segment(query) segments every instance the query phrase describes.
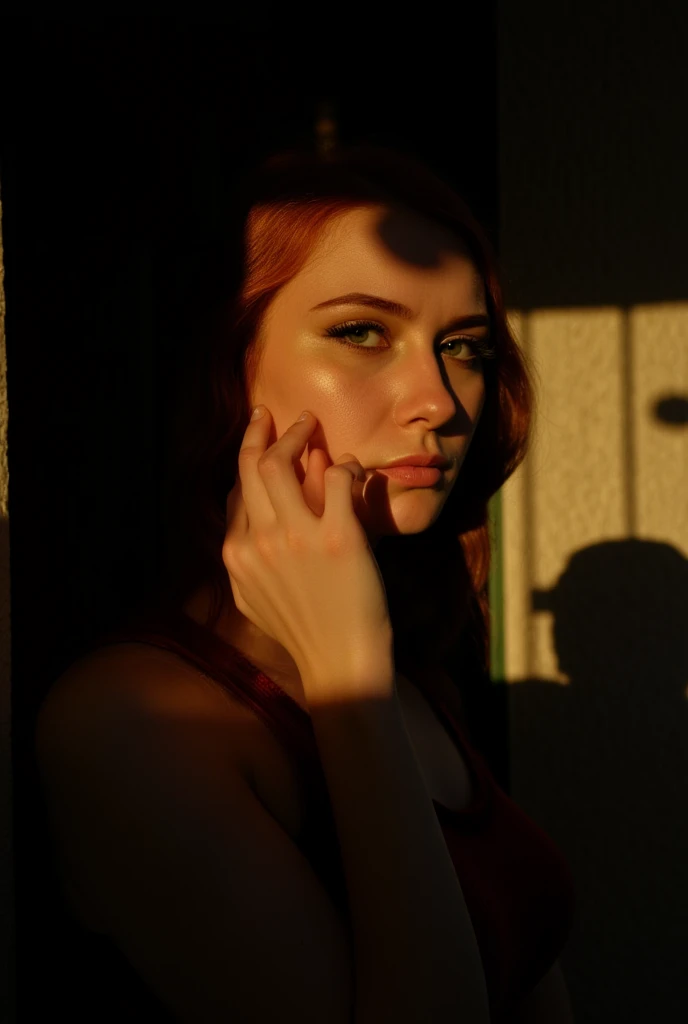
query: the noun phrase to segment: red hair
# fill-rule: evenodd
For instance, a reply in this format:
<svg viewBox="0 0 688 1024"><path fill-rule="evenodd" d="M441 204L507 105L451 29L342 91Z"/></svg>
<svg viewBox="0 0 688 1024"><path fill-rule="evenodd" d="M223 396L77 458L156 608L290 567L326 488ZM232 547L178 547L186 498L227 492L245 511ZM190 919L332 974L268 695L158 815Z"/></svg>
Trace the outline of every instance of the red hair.
<svg viewBox="0 0 688 1024"><path fill-rule="evenodd" d="M250 415L250 394L260 356L260 328L267 310L279 290L303 267L316 242L334 218L351 209L380 204L409 209L449 228L463 241L483 281L496 358L485 363L486 396L482 414L456 484L437 520L423 534L383 536L374 550L385 584L395 638L396 666L445 665L461 643L472 644L483 667L489 667L489 616L487 586L490 558L486 503L524 459L528 444L534 397L531 373L507 322L492 244L464 201L429 168L410 156L385 148L363 144L326 155L292 152L275 155L243 179L235 205L240 250L223 263L222 284L226 293L217 306L210 341L198 363L195 395L180 431L176 470L167 507L186 497L168 537L167 576L159 592L160 602L180 606L199 584L211 582L214 596L208 626L215 627L224 601L234 601L221 552L225 529L225 502L236 478L238 453Z"/></svg>

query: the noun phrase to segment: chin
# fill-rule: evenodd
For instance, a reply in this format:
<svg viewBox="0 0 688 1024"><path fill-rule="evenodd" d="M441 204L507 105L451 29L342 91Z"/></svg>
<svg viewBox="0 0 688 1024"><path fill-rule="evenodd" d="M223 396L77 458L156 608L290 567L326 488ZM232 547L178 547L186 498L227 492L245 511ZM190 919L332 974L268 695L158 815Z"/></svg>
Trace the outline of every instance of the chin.
<svg viewBox="0 0 688 1024"><path fill-rule="evenodd" d="M411 508L411 501L393 500L383 514L377 514L373 517L369 527L364 524L369 537L379 538L388 535L412 535L422 533L428 529L436 522L445 504L444 500L431 503L435 506L431 508L427 496L423 500L424 507L417 501L413 503L415 507ZM404 503L409 506L404 509Z"/></svg>
<svg viewBox="0 0 688 1024"><path fill-rule="evenodd" d="M376 540L383 536L420 534L430 528L440 515L452 488L422 487L410 488L391 486L386 478L375 474L367 483L361 499L355 500L355 510L372 546Z"/></svg>

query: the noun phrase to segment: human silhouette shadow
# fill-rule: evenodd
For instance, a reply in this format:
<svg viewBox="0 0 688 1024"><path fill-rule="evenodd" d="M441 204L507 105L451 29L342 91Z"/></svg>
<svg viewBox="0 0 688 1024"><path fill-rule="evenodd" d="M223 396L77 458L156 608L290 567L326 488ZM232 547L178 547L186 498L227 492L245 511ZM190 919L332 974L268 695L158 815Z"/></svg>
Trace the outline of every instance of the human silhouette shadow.
<svg viewBox="0 0 688 1024"><path fill-rule="evenodd" d="M677 549L666 543L635 539L597 543L574 554L552 591L533 591L533 611L549 611L553 617L553 638L560 669L569 679L568 686L544 679L524 679L509 687L509 716L519 755L511 760L512 797L553 837L569 860L577 884L577 915L565 956L575 963L576 1004L586 1021L586 989L594 1003L589 1020L615 1020L632 992L633 1020L688 1020L688 980L685 964L688 947L688 629L688 562Z"/></svg>

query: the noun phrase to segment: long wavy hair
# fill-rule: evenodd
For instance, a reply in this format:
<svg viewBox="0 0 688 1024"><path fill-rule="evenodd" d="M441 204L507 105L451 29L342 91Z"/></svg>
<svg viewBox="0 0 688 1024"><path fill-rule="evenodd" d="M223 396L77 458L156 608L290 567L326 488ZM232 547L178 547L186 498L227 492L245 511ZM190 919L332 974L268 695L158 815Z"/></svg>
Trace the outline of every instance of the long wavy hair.
<svg viewBox="0 0 688 1024"><path fill-rule="evenodd" d="M211 583L213 598L207 626L214 629L224 602L234 602L222 556L226 498L236 479L238 453L251 412L250 396L261 357L261 324L276 293L304 266L314 246L333 219L351 209L380 204L409 209L449 228L464 242L483 281L496 357L485 364L486 401L457 483L436 521L422 534L384 536L374 550L384 580L394 635L396 667L405 672L452 663L459 647L472 646L479 665L489 672L489 609L487 588L490 562L488 501L524 459L529 442L534 396L531 371L507 321L492 243L464 200L430 168L409 155L385 147L360 145L324 154L289 151L270 158L242 179L232 201L233 221L224 232L230 244L218 262L218 298L204 333L210 342L199 347L194 384L184 377L184 392L193 396L180 413L167 507L176 509L175 521L168 521L167 550L158 603L179 607L200 584Z"/></svg>

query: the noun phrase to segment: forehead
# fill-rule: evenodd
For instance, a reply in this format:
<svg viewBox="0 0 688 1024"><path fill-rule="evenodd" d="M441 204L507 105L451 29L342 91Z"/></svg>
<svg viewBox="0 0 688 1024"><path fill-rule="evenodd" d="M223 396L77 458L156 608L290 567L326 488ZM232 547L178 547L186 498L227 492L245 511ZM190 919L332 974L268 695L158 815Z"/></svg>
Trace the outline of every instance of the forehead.
<svg viewBox="0 0 688 1024"><path fill-rule="evenodd" d="M306 297L314 303L347 292L368 292L401 301L418 310L427 302L451 305L448 314L485 310L484 288L482 280L463 241L447 228L411 211L379 205L349 210L329 222L302 269L286 287L291 298Z"/></svg>

